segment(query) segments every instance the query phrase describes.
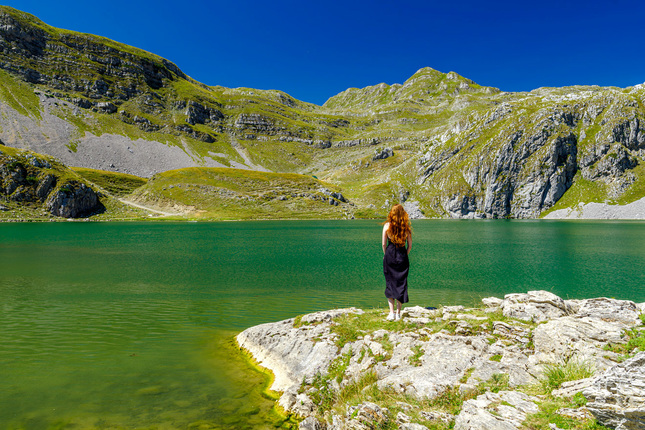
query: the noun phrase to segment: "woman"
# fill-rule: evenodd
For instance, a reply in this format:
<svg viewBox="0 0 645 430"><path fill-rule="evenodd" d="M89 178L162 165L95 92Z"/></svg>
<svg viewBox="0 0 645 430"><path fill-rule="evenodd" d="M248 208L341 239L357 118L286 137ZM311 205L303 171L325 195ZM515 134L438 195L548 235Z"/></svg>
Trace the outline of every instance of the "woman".
<svg viewBox="0 0 645 430"><path fill-rule="evenodd" d="M408 303L407 280L409 268L409 262L408 255L411 249L412 241L410 221L408 215L401 204L396 204L390 211L383 228L382 237L382 246L384 254L383 263L383 267L386 283L385 295L388 301L390 311L387 320L392 321L400 320L402 303ZM396 302L396 313L395 310L395 300Z"/></svg>

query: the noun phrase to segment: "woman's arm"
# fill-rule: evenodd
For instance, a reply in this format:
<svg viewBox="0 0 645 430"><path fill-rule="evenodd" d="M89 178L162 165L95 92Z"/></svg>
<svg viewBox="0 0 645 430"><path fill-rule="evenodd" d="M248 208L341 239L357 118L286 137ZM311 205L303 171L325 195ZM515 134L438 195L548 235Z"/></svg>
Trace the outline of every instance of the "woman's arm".
<svg viewBox="0 0 645 430"><path fill-rule="evenodd" d="M389 223L386 223L383 228L382 235L382 248L384 255L386 250L387 244L387 232L389 227Z"/></svg>
<svg viewBox="0 0 645 430"><path fill-rule="evenodd" d="M411 231L408 235L407 240L407 254L409 255L412 245L412 236Z"/></svg>

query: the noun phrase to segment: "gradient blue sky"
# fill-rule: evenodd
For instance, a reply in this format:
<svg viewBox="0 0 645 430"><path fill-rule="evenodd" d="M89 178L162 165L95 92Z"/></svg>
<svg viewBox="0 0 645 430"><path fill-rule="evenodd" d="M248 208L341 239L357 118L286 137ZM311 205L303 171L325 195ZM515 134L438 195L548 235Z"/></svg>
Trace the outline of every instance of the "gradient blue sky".
<svg viewBox="0 0 645 430"><path fill-rule="evenodd" d="M147 1L29 0L9 1L5 4L35 15L51 26L100 35L153 52L174 62L187 74L208 85L282 90L300 100L321 104L330 97L350 87L361 87L382 83L402 83L420 68L428 66L443 72L454 71L482 85L497 87L505 91L528 91L539 87L582 84L625 87L645 82L645 2L617 0L597 1L431 1L380 0L342 1L265 1L243 0L217 1Z"/></svg>

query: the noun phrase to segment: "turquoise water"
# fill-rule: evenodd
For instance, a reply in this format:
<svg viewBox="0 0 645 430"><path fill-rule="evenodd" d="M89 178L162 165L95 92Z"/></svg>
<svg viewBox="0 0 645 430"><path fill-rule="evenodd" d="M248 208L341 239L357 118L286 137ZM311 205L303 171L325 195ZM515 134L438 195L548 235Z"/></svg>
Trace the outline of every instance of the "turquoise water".
<svg viewBox="0 0 645 430"><path fill-rule="evenodd" d="M282 221L229 223L95 223L0 224L0 429L9 428L178 428L271 428L283 424L271 411L272 402L262 397L263 376L253 371L234 349L233 335L249 326L334 307L384 307L380 238L381 226L377 221ZM606 296L645 302L645 223L629 222L497 221L415 221L410 278L410 305L473 304L483 297L544 288L566 298Z"/></svg>

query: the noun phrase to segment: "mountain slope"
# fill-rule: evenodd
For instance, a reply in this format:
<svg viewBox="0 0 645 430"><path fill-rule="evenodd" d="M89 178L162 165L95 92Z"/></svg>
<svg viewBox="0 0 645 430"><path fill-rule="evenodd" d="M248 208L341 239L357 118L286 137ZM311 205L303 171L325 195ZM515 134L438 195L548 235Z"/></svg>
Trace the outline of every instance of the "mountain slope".
<svg viewBox="0 0 645 430"><path fill-rule="evenodd" d="M645 196L645 85L623 89L586 86L543 88L523 93L510 93L479 85L455 73L443 73L426 67L401 84L381 84L361 89L350 88L318 106L296 100L283 92L205 86L185 75L176 65L152 54L99 37L51 28L29 14L0 6L0 139L7 145L57 156L64 164L129 173L147 178L168 170L195 167L232 168L313 175L337 187L363 214L382 215L392 203L403 200L429 217L502 218L536 218L552 210L590 202L629 203ZM183 170L196 175L194 181L182 174L184 183L199 182L199 170Z"/></svg>

